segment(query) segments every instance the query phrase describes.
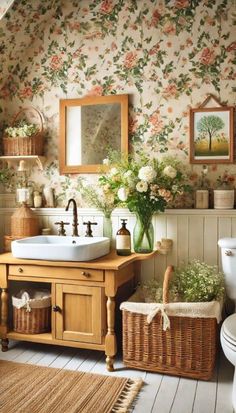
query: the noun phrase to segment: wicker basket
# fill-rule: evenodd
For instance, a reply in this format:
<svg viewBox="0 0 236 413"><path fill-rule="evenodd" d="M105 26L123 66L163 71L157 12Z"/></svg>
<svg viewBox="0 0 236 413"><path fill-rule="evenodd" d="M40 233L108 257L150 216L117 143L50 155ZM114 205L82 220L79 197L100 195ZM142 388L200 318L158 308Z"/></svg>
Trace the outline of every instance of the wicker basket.
<svg viewBox="0 0 236 413"><path fill-rule="evenodd" d="M46 332L50 331L51 327L51 296L49 291L44 291L38 292L30 290L32 291L26 292L20 291L16 296L12 296L13 312L13 329L15 332L27 334L37 334ZM37 298L38 294L41 298Z"/></svg>
<svg viewBox="0 0 236 413"><path fill-rule="evenodd" d="M162 315L159 313L155 316L150 324L147 323L147 315L142 314L122 309L123 327L123 360L125 365L129 367L180 376L206 380L210 379L213 373L216 355L216 350L218 342L218 335L217 322L216 318L198 318L174 316L169 316L170 322L170 329L163 331L163 324ZM170 265L166 271L164 279L163 292L163 303L168 303L168 286L170 274L173 268Z"/></svg>
<svg viewBox="0 0 236 413"><path fill-rule="evenodd" d="M41 113L37 109L33 107L28 107L20 110L15 116L13 120L12 125L13 126L22 118L27 120L29 122L38 125L38 131L35 135L28 137L19 137L13 138L6 135L3 136L3 154L6 156L12 156L25 155L23 156L32 155L43 155L43 117Z"/></svg>
<svg viewBox="0 0 236 413"><path fill-rule="evenodd" d="M27 237L38 235L40 231L39 228L39 220L33 210L24 203L23 203L21 207L16 210L11 217L11 235L14 237L22 238Z"/></svg>

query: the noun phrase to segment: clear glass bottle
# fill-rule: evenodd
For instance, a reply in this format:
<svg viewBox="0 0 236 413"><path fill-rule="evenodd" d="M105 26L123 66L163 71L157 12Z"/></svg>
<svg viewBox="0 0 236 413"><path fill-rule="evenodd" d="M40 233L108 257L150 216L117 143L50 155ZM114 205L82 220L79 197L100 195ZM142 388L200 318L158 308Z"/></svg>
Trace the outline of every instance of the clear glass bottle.
<svg viewBox="0 0 236 413"><path fill-rule="evenodd" d="M122 227L117 231L116 238L116 250L117 254L122 256L126 256L131 254L131 236L129 231L126 227L126 223L127 219L121 219L122 223Z"/></svg>

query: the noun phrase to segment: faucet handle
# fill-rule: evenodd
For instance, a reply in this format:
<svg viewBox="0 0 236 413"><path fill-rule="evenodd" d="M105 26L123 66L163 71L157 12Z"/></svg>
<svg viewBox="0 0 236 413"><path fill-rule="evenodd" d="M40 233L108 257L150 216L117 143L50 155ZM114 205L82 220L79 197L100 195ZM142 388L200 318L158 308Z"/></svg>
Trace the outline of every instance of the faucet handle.
<svg viewBox="0 0 236 413"><path fill-rule="evenodd" d="M59 221L54 223L56 225L58 225L58 235L61 236L66 236L66 232L64 227L65 225L69 225L69 223L67 222L62 221Z"/></svg>
<svg viewBox="0 0 236 413"><path fill-rule="evenodd" d="M85 236L88 237L93 237L92 232L91 225L97 225L97 222L93 222L89 221L87 222L83 222L83 225L87 225L86 232Z"/></svg>

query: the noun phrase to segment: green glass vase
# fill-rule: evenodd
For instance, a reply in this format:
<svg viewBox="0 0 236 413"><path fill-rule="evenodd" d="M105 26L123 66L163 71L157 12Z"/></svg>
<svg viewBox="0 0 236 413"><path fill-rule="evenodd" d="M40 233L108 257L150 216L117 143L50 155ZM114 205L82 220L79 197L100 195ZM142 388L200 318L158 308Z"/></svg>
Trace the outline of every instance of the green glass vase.
<svg viewBox="0 0 236 413"><path fill-rule="evenodd" d="M153 251L154 243L154 228L152 222L152 215L147 217L148 216L141 216L140 214L136 214L136 221L135 226L133 232L133 243L134 251L137 253L149 253Z"/></svg>
<svg viewBox="0 0 236 413"><path fill-rule="evenodd" d="M113 233L112 226L112 222L111 217L108 217L104 216L103 219L103 235L104 237L108 237L111 241L112 239L112 231Z"/></svg>

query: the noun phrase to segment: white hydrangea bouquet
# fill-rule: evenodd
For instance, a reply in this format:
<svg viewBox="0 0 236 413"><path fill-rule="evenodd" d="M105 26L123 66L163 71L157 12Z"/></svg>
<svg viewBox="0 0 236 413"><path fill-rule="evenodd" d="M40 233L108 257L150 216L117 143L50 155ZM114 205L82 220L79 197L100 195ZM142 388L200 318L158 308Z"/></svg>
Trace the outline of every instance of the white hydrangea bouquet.
<svg viewBox="0 0 236 413"><path fill-rule="evenodd" d="M123 156L113 151L104 162L107 165L112 165L106 172L101 175L99 179L99 183L105 194L114 196L115 204L126 207L132 212L136 213L137 224L134 230L134 250L141 253L143 252L147 253L153 251L153 238L152 217L155 212L163 212L168 204L178 195L182 194L190 188L186 181L186 177L181 162L172 157L165 157L160 161L155 158L151 159L144 155Z"/></svg>

